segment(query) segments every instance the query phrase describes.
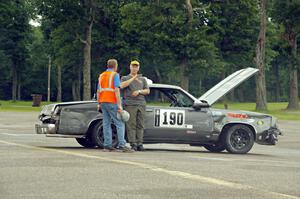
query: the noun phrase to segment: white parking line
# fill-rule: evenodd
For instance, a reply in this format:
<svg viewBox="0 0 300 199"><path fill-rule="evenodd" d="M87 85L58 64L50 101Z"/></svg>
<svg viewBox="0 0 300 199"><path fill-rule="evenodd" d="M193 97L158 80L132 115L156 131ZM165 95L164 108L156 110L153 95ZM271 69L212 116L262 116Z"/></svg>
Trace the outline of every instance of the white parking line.
<svg viewBox="0 0 300 199"><path fill-rule="evenodd" d="M298 162L294 162L282 160L283 161L270 160L252 159L247 159L227 158L217 158L203 157L189 156L190 158L195 159L207 160L214 161L234 162L236 161L245 162L257 162L266 163L263 165L269 164L274 167L287 167L287 166L295 168L300 168L300 166Z"/></svg>
<svg viewBox="0 0 300 199"><path fill-rule="evenodd" d="M264 162L279 163L285 163L286 161L270 160L253 159L248 159L244 158L246 159L230 158L220 158L206 157L190 156L191 158L196 159L204 159L209 160L224 161L241 161L256 162Z"/></svg>
<svg viewBox="0 0 300 199"><path fill-rule="evenodd" d="M300 199L299 197L291 195L275 192L260 189L247 185L232 182L209 177L202 176L180 171L164 169L153 165L142 163L131 161L124 160L120 160L113 158L103 157L85 154L84 153L74 152L56 149L45 148L11 142L8 142L4 140L0 140L0 143L30 149L38 150L43 151L52 152L79 157L85 158L96 159L105 161L110 162L133 166L157 172L168 174L174 176L197 181L203 183L209 183L215 185L217 185L234 189L245 190L251 190L258 191L261 193L266 194L266 198L270 198L270 196L287 198L294 199Z"/></svg>
<svg viewBox="0 0 300 199"><path fill-rule="evenodd" d="M6 133L2 133L0 134L11 136L19 136L16 134Z"/></svg>
<svg viewBox="0 0 300 199"><path fill-rule="evenodd" d="M35 136L38 134L32 134L18 133L19 134L11 133L0 133L0 134L5 135L18 137L16 136Z"/></svg>
<svg viewBox="0 0 300 199"><path fill-rule="evenodd" d="M234 159L219 158L213 158L207 157L203 157L189 156L190 157L194 159L199 159L208 160L223 161L234 161Z"/></svg>

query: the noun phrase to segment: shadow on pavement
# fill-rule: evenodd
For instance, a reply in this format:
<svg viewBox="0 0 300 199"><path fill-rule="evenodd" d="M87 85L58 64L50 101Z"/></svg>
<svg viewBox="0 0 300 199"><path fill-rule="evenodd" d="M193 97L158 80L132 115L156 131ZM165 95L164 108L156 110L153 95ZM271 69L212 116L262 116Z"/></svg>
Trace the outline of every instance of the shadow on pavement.
<svg viewBox="0 0 300 199"><path fill-rule="evenodd" d="M220 154L225 155L244 156L250 156L269 157L273 157L272 155L266 154L251 153L251 150L249 153L245 154L235 154L229 153L226 151L221 152L217 153L212 152L208 151L197 150L179 149L170 149L150 148L146 148L145 151L141 152L138 151L135 153L159 152L157 153L162 152L181 153L189 153L208 154ZM76 146L39 146L40 148L57 149L62 149L81 151L87 151L85 150L94 151L100 151L103 149L101 148L87 148L80 146L76 147Z"/></svg>

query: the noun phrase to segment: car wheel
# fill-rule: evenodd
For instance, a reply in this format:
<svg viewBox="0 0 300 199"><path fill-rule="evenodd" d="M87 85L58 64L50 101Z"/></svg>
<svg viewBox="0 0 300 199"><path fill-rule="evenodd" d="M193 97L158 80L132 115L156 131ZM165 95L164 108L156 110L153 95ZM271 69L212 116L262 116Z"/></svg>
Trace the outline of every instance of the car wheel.
<svg viewBox="0 0 300 199"><path fill-rule="evenodd" d="M99 121L93 126L91 135L92 141L95 144L93 145L100 147L98 148L103 148L104 146L104 139L103 128L102 121ZM115 125L112 124L111 126L112 130L112 147L116 147L118 145L118 141L116 128Z"/></svg>
<svg viewBox="0 0 300 199"><path fill-rule="evenodd" d="M211 152L215 152L215 153L224 151L226 149L224 144L220 142L218 142L213 144L207 145L202 146L209 151Z"/></svg>
<svg viewBox="0 0 300 199"><path fill-rule="evenodd" d="M224 136L224 141L226 150L231 153L238 154L244 154L251 150L252 147L254 143L254 136L252 131L248 126L242 125L234 125L228 129Z"/></svg>
<svg viewBox="0 0 300 199"><path fill-rule="evenodd" d="M88 148L93 148L95 146L91 139L87 137L88 138L76 138L76 141L82 146Z"/></svg>

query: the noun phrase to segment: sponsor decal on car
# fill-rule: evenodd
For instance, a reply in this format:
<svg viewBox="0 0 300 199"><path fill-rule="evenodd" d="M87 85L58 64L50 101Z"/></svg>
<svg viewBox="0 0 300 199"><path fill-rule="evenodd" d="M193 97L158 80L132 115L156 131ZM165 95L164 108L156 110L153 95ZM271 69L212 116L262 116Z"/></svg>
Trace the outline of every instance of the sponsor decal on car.
<svg viewBox="0 0 300 199"><path fill-rule="evenodd" d="M227 116L233 118L245 119L248 118L248 115L244 114L232 113L227 113Z"/></svg>

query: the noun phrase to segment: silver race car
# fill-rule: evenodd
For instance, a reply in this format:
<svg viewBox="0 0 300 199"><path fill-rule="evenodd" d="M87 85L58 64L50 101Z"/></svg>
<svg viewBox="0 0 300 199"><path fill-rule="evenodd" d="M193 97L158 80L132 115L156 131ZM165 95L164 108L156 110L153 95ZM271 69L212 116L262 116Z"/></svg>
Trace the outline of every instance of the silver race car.
<svg viewBox="0 0 300 199"><path fill-rule="evenodd" d="M269 115L253 112L210 108L215 102L231 90L258 72L258 69L252 68L245 68L234 73L223 80L199 98L196 98L178 86L149 83L150 93L146 98L147 102L145 124L144 143L168 143L189 144L192 146L203 146L208 150L214 152L220 152L226 150L231 153L242 154L246 153L251 150L254 143L269 145L275 145L281 132L278 128L276 118ZM103 147L102 114L97 111L97 101L80 101L74 102L58 103L47 105L43 108L39 115L40 123L36 124L36 133L45 135L51 137L75 138L79 144L85 147ZM112 124L113 132L113 145L116 146L118 142L115 128Z"/></svg>

